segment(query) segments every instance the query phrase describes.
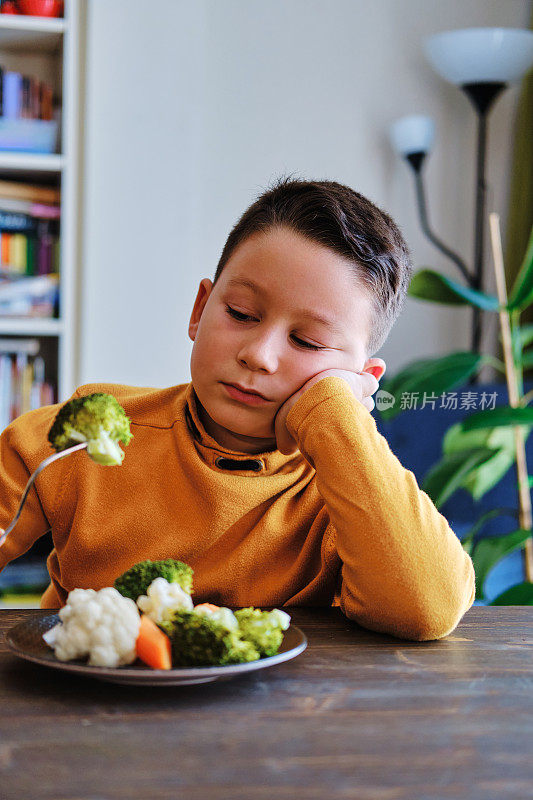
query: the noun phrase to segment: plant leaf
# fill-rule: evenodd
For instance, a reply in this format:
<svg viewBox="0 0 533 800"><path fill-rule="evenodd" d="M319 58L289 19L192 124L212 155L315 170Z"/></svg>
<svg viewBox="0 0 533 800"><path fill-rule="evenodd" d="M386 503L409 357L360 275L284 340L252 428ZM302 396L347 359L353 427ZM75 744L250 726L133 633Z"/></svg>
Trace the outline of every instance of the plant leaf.
<svg viewBox="0 0 533 800"><path fill-rule="evenodd" d="M510 588L492 600L488 605L494 606L497 605L533 605L533 583L527 581Z"/></svg>
<svg viewBox="0 0 533 800"><path fill-rule="evenodd" d="M443 439L442 447L444 453L450 453L480 447L490 447L495 450L500 449L505 449L510 451L514 451L514 437L512 429L498 427L491 429L485 428L468 431L464 431L462 425L463 420L452 425L446 432Z"/></svg>
<svg viewBox="0 0 533 800"><path fill-rule="evenodd" d="M446 501L461 485L466 475L474 468L494 455L494 451L489 448L477 448L469 451L462 451L444 456L440 461L429 470L424 479L422 487L432 500L437 508L443 505Z"/></svg>
<svg viewBox="0 0 533 800"><path fill-rule="evenodd" d="M415 273L409 285L408 294L419 299L450 305L469 305L478 307L488 311L498 311L499 307L498 298L454 281L438 272L430 269L423 269Z"/></svg>
<svg viewBox="0 0 533 800"><path fill-rule="evenodd" d="M515 325L511 325L511 349L515 362L519 363L521 359L523 349L527 347L533 340L533 325L526 324L521 326L519 324ZM498 340L501 345L502 342L502 337L501 326L499 326L498 336ZM520 312L511 312L515 314L520 314Z"/></svg>
<svg viewBox="0 0 533 800"><path fill-rule="evenodd" d="M517 337L522 349L527 347L533 340L533 323L526 324L520 325L518 329L511 334ZM502 339L501 328L498 334L498 339L501 343Z"/></svg>
<svg viewBox="0 0 533 800"><path fill-rule="evenodd" d="M522 324L515 330L510 331L512 340L517 339L522 349L526 347L533 342L533 324ZM498 341L502 343L502 338L501 327L498 333Z"/></svg>
<svg viewBox="0 0 533 800"><path fill-rule="evenodd" d="M523 352L519 362L523 368L527 368L533 366L533 348L530 349Z"/></svg>
<svg viewBox="0 0 533 800"><path fill-rule="evenodd" d="M519 331L520 339L522 348L526 347L533 342L533 324L525 324L520 326Z"/></svg>
<svg viewBox="0 0 533 800"><path fill-rule="evenodd" d="M462 483L462 487L469 492L475 501L479 500L498 483L507 473L515 461L515 456L503 450L495 451L493 456L478 466L471 470Z"/></svg>
<svg viewBox="0 0 533 800"><path fill-rule="evenodd" d="M503 426L511 426L521 425L528 426L533 425L533 408L529 407L518 407L503 406L492 409L487 409L477 412L462 420L460 424L463 431L470 431L476 429Z"/></svg>
<svg viewBox="0 0 533 800"><path fill-rule="evenodd" d="M531 530L519 529L513 532L504 535L487 537L479 540L473 550L472 559L476 576L476 599L484 599L484 585L487 575L496 564L509 554L520 548L531 536Z"/></svg>
<svg viewBox="0 0 533 800"><path fill-rule="evenodd" d="M465 535L461 541L464 550L465 550L470 556L473 548L473 541L475 536L483 527L488 520L499 517L510 516L516 519L517 517L517 513L515 509L500 507L486 512L479 518Z"/></svg>
<svg viewBox="0 0 533 800"><path fill-rule="evenodd" d="M428 397L433 394L437 395L464 384L468 378L476 372L488 359L482 354L465 351L458 351L442 357L419 360L411 363L391 378L382 381L381 388L394 396L396 401L394 405L380 412L384 419L391 419L401 413L401 399L403 393L420 393L422 400L424 391Z"/></svg>
<svg viewBox="0 0 533 800"><path fill-rule="evenodd" d="M525 255L511 291L508 298L507 310L522 309L531 303L533 296L533 227L532 227Z"/></svg>
<svg viewBox="0 0 533 800"><path fill-rule="evenodd" d="M493 449L493 456L471 470L464 478L461 487L469 491L474 500L479 500L502 479L516 459L515 452L514 433L512 428L481 429L465 432L462 429L461 423L456 423L449 428L443 439L443 452L447 454L469 449L485 447Z"/></svg>
<svg viewBox="0 0 533 800"><path fill-rule="evenodd" d="M435 357L427 359L421 359L410 363L394 375L383 379L381 382L381 386L391 393L395 393L404 384L420 375L428 373L433 369L437 359Z"/></svg>

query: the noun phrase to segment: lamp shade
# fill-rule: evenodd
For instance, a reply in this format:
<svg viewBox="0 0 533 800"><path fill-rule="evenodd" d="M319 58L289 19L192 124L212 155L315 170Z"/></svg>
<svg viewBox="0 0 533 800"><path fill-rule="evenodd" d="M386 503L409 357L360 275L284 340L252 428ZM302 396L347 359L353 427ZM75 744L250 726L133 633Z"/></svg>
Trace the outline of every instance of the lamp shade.
<svg viewBox="0 0 533 800"><path fill-rule="evenodd" d="M533 32L523 29L499 28L472 28L439 33L428 37L424 42L424 49L427 57L437 73L450 82L458 85L494 82L509 83L520 79L533 64Z"/></svg>
<svg viewBox="0 0 533 800"><path fill-rule="evenodd" d="M428 153L433 145L435 130L435 125L433 120L429 117L421 115L411 115L400 118L391 124L389 132L391 142L394 149L402 156L407 156L413 153Z"/></svg>

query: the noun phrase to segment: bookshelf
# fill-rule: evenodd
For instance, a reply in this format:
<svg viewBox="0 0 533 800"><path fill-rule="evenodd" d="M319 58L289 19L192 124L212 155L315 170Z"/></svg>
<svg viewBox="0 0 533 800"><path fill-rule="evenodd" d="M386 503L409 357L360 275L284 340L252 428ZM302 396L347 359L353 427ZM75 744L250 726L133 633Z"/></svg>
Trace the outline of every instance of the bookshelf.
<svg viewBox="0 0 533 800"><path fill-rule="evenodd" d="M0 15L0 63L10 69L51 83L60 106L59 125L59 153L47 154L0 150L0 180L39 184L61 189L59 280L59 318L0 316L0 344L24 339L28 353L38 341L40 357L45 366L46 381L53 384L57 401L62 402L71 395L78 382L77 357L78 346L77 303L80 204L79 198L80 142L80 118L81 32L84 16L84 0L65 0L65 19L53 19L23 16ZM54 544L48 532L34 544L28 552L7 566L0 575L0 607L28 605L38 607L40 594L49 581L45 561ZM26 598L21 592L31 592ZM11 590L14 598L9 600Z"/></svg>
<svg viewBox="0 0 533 800"><path fill-rule="evenodd" d="M66 400L75 388L77 379L76 365L78 342L76 302L78 253L80 130L79 118L80 106L80 20L82 0L65 0L65 17L61 19L5 15L0 14L0 64L51 83L60 106L59 124L60 132L58 154L40 154L0 150L0 180L17 181L46 185L61 189L59 284L60 307L59 318L20 317L0 316L0 338L35 337L39 338L48 357L46 361L47 381L53 383L58 402Z"/></svg>

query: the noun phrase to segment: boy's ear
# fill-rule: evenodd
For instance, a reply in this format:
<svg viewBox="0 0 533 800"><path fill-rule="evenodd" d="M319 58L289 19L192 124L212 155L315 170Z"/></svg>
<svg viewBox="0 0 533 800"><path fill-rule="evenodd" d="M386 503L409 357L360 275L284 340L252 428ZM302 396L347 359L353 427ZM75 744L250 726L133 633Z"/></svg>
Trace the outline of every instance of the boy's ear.
<svg viewBox="0 0 533 800"><path fill-rule="evenodd" d="M201 316L204 308L213 288L213 282L209 279L206 278L201 280L198 291L189 322L188 334L191 340L195 340Z"/></svg>
<svg viewBox="0 0 533 800"><path fill-rule="evenodd" d="M371 358L366 361L362 371L371 373L379 381L385 372L386 368L386 364L384 360L379 358Z"/></svg>

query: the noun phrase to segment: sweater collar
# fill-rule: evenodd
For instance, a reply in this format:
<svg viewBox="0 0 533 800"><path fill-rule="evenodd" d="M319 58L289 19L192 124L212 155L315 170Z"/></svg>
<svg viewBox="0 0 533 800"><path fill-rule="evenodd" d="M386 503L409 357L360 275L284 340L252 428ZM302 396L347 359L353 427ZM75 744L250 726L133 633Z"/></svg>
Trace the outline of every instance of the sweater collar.
<svg viewBox="0 0 533 800"><path fill-rule="evenodd" d="M244 453L229 449L221 445L206 431L198 413L198 399L191 380L187 386L185 394L185 417L187 426L193 438L195 447L202 459L217 471L243 473L250 476L255 474L265 476L294 469L305 460L299 451L289 456L282 454L278 449L255 454Z"/></svg>

